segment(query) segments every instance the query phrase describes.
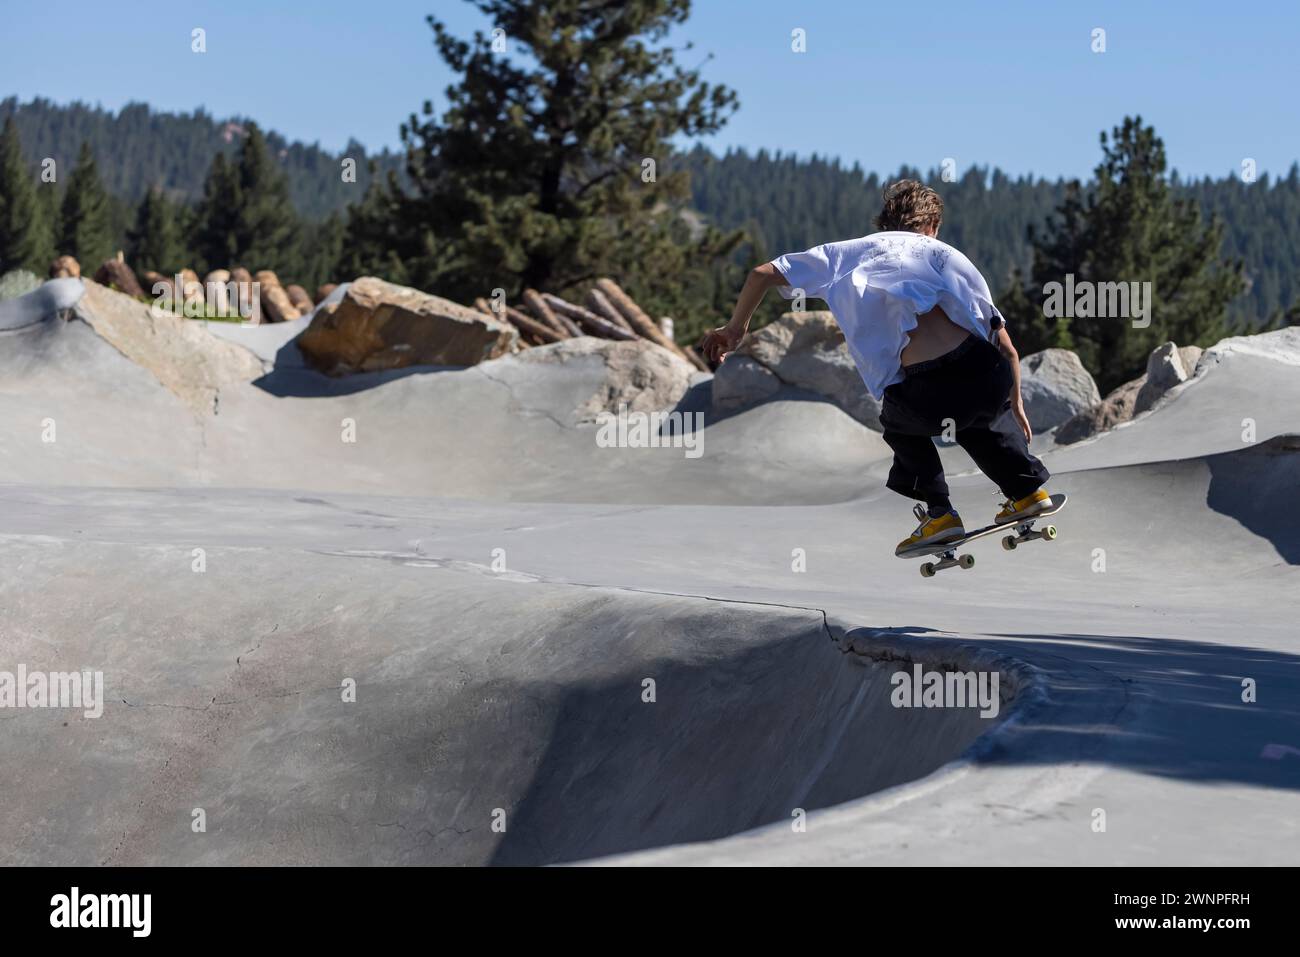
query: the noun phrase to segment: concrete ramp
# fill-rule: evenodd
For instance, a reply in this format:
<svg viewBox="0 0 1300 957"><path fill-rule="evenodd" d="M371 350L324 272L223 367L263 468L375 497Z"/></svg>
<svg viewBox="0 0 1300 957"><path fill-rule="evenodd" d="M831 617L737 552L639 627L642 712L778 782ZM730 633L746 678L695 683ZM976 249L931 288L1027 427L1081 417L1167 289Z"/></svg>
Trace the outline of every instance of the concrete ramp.
<svg viewBox="0 0 1300 957"><path fill-rule="evenodd" d="M1292 327L1256 336L1228 338L1207 350L1199 362L1196 375L1168 392L1152 410L1113 430L1075 444L1047 450L1049 466L1058 471L1163 461L1237 450L1281 435L1300 434L1300 404L1295 401L1300 385L1300 327Z"/></svg>
<svg viewBox="0 0 1300 957"><path fill-rule="evenodd" d="M22 709L6 713L0 761L25 773L0 810L4 864L542 864L725 836L912 780L955 758L998 721L969 710L900 711L889 704L889 676L923 654L932 667L971 665L972 651L957 646L908 649L884 634L868 653L845 652L816 610L770 608L494 578L466 563L212 547L200 575L188 548L61 541L9 536L0 550L0 605L6 608L5 659L22 661L30 671L81 667L105 673L103 715ZM1020 679L1011 671L1001 689L1001 718L1010 712ZM191 830L195 808L206 817L206 833Z"/></svg>

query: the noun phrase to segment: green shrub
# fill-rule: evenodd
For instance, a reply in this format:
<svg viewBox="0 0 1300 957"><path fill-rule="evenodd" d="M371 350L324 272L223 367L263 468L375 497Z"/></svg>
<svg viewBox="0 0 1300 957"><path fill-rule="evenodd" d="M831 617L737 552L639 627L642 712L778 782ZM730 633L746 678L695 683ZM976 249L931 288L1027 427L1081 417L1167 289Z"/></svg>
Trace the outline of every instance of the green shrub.
<svg viewBox="0 0 1300 957"><path fill-rule="evenodd" d="M17 298L33 291L43 283L33 272L21 269L16 269L5 274L0 280L0 301Z"/></svg>

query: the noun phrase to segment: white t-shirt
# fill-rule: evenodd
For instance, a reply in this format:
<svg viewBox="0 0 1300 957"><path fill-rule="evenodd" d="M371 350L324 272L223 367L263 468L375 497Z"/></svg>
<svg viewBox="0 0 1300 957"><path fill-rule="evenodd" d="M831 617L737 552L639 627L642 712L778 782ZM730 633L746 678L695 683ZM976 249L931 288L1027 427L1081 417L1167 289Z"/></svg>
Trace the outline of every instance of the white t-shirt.
<svg viewBox="0 0 1300 957"><path fill-rule="evenodd" d="M825 244L802 252L780 256L772 262L790 284L778 289L785 298L793 299L797 290L826 301L844 334L849 351L870 393L879 400L887 387L903 378L900 356L920 315L939 305L953 322L988 341L1004 323L983 276L960 251L936 239L915 232L887 231L849 240Z"/></svg>

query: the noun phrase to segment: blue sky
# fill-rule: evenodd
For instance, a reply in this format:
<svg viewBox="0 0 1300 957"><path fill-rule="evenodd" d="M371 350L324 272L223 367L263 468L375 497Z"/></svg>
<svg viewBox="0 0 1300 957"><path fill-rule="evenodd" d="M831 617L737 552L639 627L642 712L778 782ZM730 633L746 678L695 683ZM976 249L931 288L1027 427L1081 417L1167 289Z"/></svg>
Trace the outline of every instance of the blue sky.
<svg viewBox="0 0 1300 957"><path fill-rule="evenodd" d="M882 173L904 164L929 169L952 157L961 171L978 162L1016 174L1086 176L1099 158L1098 133L1137 113L1164 138L1172 165L1186 176L1231 174L1252 157L1261 171L1283 174L1300 155L1300 110L1296 102L1300 4L1279 1L1234 5L1197 0L1097 2L928 0L924 3L826 0L695 0L691 21L674 36L696 45L682 60L693 65L712 52L705 76L738 91L741 110L712 144L836 156ZM218 116L246 114L292 138L340 149L352 135L368 147L397 146L399 123L428 97L437 105L452 78L436 56L424 15L432 12L465 33L484 22L464 0L352 0L195 2L138 0L111 8L84 0L4 0L5 54L0 61L0 95L97 103L114 110L135 99L169 111L203 107ZM209 51L201 57L190 52L190 30L205 28ZM1090 52L1090 32L1099 26L1107 31L1107 53ZM791 30L806 30L808 52L791 52Z"/></svg>

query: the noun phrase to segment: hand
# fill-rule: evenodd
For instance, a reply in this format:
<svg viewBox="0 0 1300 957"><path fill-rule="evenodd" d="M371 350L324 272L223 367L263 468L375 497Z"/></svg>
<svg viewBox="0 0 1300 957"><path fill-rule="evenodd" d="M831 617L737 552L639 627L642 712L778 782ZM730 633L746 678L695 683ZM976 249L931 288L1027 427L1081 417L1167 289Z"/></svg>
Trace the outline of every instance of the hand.
<svg viewBox="0 0 1300 957"><path fill-rule="evenodd" d="M705 334L700 343L699 347L708 360L715 363L720 362L731 352L737 348L744 336L744 331L735 329L729 323L727 325L716 328Z"/></svg>
<svg viewBox="0 0 1300 957"><path fill-rule="evenodd" d="M1023 405L1023 401L1017 401L1013 403L1012 412L1017 422L1024 434L1027 443L1031 442L1033 435L1032 430Z"/></svg>

